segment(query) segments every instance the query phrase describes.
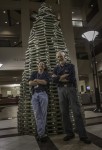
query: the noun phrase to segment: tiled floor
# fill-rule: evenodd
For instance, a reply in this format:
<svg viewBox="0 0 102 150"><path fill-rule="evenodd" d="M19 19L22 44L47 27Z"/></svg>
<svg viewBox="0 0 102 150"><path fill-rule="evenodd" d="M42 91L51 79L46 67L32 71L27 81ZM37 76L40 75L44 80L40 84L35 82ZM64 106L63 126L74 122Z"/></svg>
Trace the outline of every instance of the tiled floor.
<svg viewBox="0 0 102 150"><path fill-rule="evenodd" d="M20 136L10 137L4 138L0 138L0 150L53 150L55 149L51 149L51 145L47 145L46 143L41 145L39 146L41 147L39 147L37 142L35 138L32 136L24 135L26 136ZM68 142L64 142L62 139L64 135L60 135L56 136L51 136L50 138L54 144L57 148L56 150L58 149L59 150L101 150L102 148L99 147L93 144L87 145L82 142L80 142L78 137L76 134L76 138Z"/></svg>
<svg viewBox="0 0 102 150"><path fill-rule="evenodd" d="M100 124L96 125L88 126L87 129L88 132L93 134L97 136L98 137L102 138L102 124Z"/></svg>
<svg viewBox="0 0 102 150"><path fill-rule="evenodd" d="M55 149L50 148L53 146L46 143L42 145L39 146L34 136L27 136L29 135L21 136L15 135L16 133L17 135L17 129L8 129L12 123L12 126L15 125L14 121L12 120L7 120L9 121L5 120L1 121L0 122L0 123L5 124L5 130L1 128L0 128L0 150L53 150ZM102 148L99 147L94 144L87 145L82 142L79 141L78 135L76 135L76 138L71 140L72 141L66 142L62 140L64 136L65 135L53 135L55 136L50 136L50 138L55 146L56 146L55 150L96 150L101 150ZM91 126L87 127L87 131L93 134L102 138L102 129L101 127L102 125L93 125L95 126ZM5 137L2 137L1 136L2 135L6 135ZM11 137L7 137L6 136L10 135L11 135ZM7 122L7 127L5 123L5 122ZM13 137L12 137L14 133L15 136Z"/></svg>
<svg viewBox="0 0 102 150"><path fill-rule="evenodd" d="M14 134L18 134L18 133L17 129L6 129L8 130L4 129L6 130L0 130L0 135L5 135Z"/></svg>
<svg viewBox="0 0 102 150"><path fill-rule="evenodd" d="M7 106L0 106L0 111L1 109L0 114L0 119L14 118L18 116L17 115L18 106L14 105L10 106L9 105Z"/></svg>
<svg viewBox="0 0 102 150"><path fill-rule="evenodd" d="M40 149L34 137L32 136L18 136L14 137L4 138L0 139L0 150L40 150Z"/></svg>
<svg viewBox="0 0 102 150"><path fill-rule="evenodd" d="M17 127L17 118L13 119L7 120L0 120L0 129L4 128Z"/></svg>
<svg viewBox="0 0 102 150"><path fill-rule="evenodd" d="M58 136L52 136L51 139L55 144L59 150L100 150L102 149L93 144L88 145L83 143L84 142L80 142L78 137L76 134L76 138L68 142L66 142L62 140L64 136L62 135Z"/></svg>
<svg viewBox="0 0 102 150"><path fill-rule="evenodd" d="M85 111L85 118L87 118L98 117L102 116L102 113L96 113L93 111Z"/></svg>
<svg viewBox="0 0 102 150"><path fill-rule="evenodd" d="M3 110L3 113L5 113L1 118L6 118L10 117L15 119L4 120L0 120L0 150L101 150L102 148L102 124L100 124L89 126L86 127L87 131L92 135L89 137L95 137L91 139L94 141L92 141L93 143L89 145L85 144L84 143L79 141L79 138L77 134L76 137L77 138L70 140L72 141L66 142L62 140L64 136L65 135L58 135L50 136L50 138L47 143L41 143L37 142L34 136L25 135L21 136L18 136L17 129L17 118L14 117L17 117L17 107L14 107L14 109L12 105L12 107L8 107ZM99 118L102 114L102 113L98 113L98 114L88 111L85 112L86 118L95 117L99 116ZM11 112L7 113L4 112L6 111L6 112L10 111L11 108ZM97 141L99 142L95 142L95 140ZM1 112L0 114L1 116Z"/></svg>

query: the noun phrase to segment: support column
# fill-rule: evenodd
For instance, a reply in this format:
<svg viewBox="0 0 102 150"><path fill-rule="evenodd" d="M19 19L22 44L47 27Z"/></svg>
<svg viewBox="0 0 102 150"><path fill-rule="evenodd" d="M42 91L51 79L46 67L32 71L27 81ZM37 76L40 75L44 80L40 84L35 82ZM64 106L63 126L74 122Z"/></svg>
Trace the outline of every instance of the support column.
<svg viewBox="0 0 102 150"><path fill-rule="evenodd" d="M71 61L75 66L76 73L77 85L80 85L78 84L79 82L78 72L77 63L76 53L75 46L74 35L72 23L72 11L71 4L71 0L60 0L60 8L61 24L62 30L64 35L65 41L67 45L67 47L69 50L69 55L71 59ZM78 88L79 90L79 87Z"/></svg>
<svg viewBox="0 0 102 150"><path fill-rule="evenodd" d="M1 87L0 89L0 95L1 93Z"/></svg>
<svg viewBox="0 0 102 150"><path fill-rule="evenodd" d="M22 29L21 34L22 32L22 46L24 49L25 51L27 49L28 43L28 39L30 31L30 22L29 11L30 13L29 6L29 0L21 0L21 20L22 24L21 25Z"/></svg>
<svg viewBox="0 0 102 150"><path fill-rule="evenodd" d="M94 91L94 86L93 79L93 75L92 70L89 75L89 81L90 91Z"/></svg>
<svg viewBox="0 0 102 150"><path fill-rule="evenodd" d="M98 4L100 13L102 13L102 0L98 0Z"/></svg>
<svg viewBox="0 0 102 150"><path fill-rule="evenodd" d="M88 75L89 79L89 82L90 90L94 92L95 92L94 89L94 82L92 68L92 66L91 62L92 64L91 59L90 47L88 42L85 42L85 47L88 54L90 67L89 76Z"/></svg>

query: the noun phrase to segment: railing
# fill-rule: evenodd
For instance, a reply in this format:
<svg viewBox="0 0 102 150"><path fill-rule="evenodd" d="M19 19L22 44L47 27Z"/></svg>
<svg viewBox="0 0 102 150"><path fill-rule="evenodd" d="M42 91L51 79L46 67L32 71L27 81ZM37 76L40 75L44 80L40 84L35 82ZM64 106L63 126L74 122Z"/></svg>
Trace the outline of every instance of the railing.
<svg viewBox="0 0 102 150"><path fill-rule="evenodd" d="M91 105L96 103L95 97L95 94L94 93L90 94L91 93L84 93L86 94L81 94L81 96L82 104L86 105L90 104L88 105ZM100 93L101 102L102 104L102 93Z"/></svg>
<svg viewBox="0 0 102 150"><path fill-rule="evenodd" d="M2 97L4 98L0 98L0 105L17 105L18 103L19 98L18 100L18 98L14 98Z"/></svg>

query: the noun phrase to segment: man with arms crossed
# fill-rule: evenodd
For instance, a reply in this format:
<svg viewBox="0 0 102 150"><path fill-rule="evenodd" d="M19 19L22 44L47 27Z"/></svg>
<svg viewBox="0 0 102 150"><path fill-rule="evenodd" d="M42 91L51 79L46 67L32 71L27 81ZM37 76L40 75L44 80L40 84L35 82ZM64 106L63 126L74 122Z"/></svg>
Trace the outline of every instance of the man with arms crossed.
<svg viewBox="0 0 102 150"><path fill-rule="evenodd" d="M79 135L80 140L87 144L89 144L92 142L88 139L87 135L83 121L80 109L80 106L78 102L78 98L77 93L76 86L75 69L73 64L69 63L66 62L65 57L65 53L61 51L60 51L56 53L56 57L59 62L59 63L54 69L52 77L54 82L57 84L58 88L58 92L60 108L62 116L63 123L64 129L66 135L63 140L66 141L67 141L75 137L75 135L73 131L72 124L70 119L69 110L69 104L70 104L74 115L76 127Z"/></svg>
<svg viewBox="0 0 102 150"><path fill-rule="evenodd" d="M47 91L49 80L49 76L47 72L46 70L45 72L45 66L46 66L44 62L39 62L38 67L38 71L34 71L31 76L29 80L29 85L32 86L33 94L32 92L32 97L31 101L34 113L37 129L37 131L38 137L36 138L42 142L45 142L47 139L47 137L45 133L46 121L47 114L48 100L48 95L46 91Z"/></svg>

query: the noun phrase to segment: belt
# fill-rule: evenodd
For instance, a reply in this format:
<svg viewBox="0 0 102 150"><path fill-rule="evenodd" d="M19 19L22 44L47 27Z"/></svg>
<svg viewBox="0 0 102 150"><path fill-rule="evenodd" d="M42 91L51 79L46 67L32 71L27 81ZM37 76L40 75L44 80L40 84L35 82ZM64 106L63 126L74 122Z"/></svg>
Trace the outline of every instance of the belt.
<svg viewBox="0 0 102 150"><path fill-rule="evenodd" d="M35 92L38 93L46 91L44 90L34 90L34 94Z"/></svg>
<svg viewBox="0 0 102 150"><path fill-rule="evenodd" d="M72 83L69 83L65 84L61 84L57 86L59 87L75 87Z"/></svg>

